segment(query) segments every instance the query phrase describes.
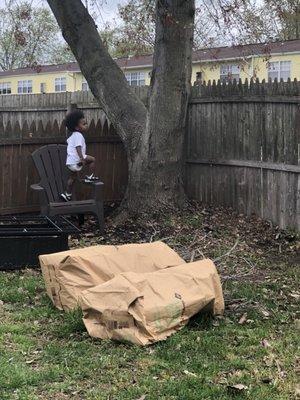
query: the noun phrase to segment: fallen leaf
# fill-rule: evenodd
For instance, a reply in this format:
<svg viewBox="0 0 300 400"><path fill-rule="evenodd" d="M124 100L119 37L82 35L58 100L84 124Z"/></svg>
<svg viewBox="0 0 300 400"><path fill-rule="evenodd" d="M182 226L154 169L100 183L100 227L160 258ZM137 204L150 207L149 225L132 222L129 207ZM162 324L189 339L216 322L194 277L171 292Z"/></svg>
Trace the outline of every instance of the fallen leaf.
<svg viewBox="0 0 300 400"><path fill-rule="evenodd" d="M145 400L146 399L146 395L142 395L141 397L136 400Z"/></svg>
<svg viewBox="0 0 300 400"><path fill-rule="evenodd" d="M33 359L32 360L28 360L24 362L27 364L31 364L36 360Z"/></svg>
<svg viewBox="0 0 300 400"><path fill-rule="evenodd" d="M262 309L260 311L262 315L266 318L270 317L270 313L266 310Z"/></svg>
<svg viewBox="0 0 300 400"><path fill-rule="evenodd" d="M245 323L247 319L247 313L244 313L238 322L240 325L241 323L241 325Z"/></svg>
<svg viewBox="0 0 300 400"><path fill-rule="evenodd" d="M87 233L86 232L85 237L89 238L93 238L95 236L94 233Z"/></svg>
<svg viewBox="0 0 300 400"><path fill-rule="evenodd" d="M265 356L263 359L264 363L269 367L273 366L274 364L274 355L270 355L272 356Z"/></svg>
<svg viewBox="0 0 300 400"><path fill-rule="evenodd" d="M235 393L239 393L243 391L248 389L249 388L245 385L241 384L237 384L233 385L229 385L227 386L228 390L229 390Z"/></svg>
<svg viewBox="0 0 300 400"><path fill-rule="evenodd" d="M268 339L264 339L261 341L261 345L266 348L271 347L270 343L266 340Z"/></svg>
<svg viewBox="0 0 300 400"><path fill-rule="evenodd" d="M290 293L289 296L296 299L297 300L299 300L300 298L300 294L296 293Z"/></svg>
<svg viewBox="0 0 300 400"><path fill-rule="evenodd" d="M192 377L196 377L198 376L194 373L187 371L189 370L185 370L183 371L185 375L194 376Z"/></svg>

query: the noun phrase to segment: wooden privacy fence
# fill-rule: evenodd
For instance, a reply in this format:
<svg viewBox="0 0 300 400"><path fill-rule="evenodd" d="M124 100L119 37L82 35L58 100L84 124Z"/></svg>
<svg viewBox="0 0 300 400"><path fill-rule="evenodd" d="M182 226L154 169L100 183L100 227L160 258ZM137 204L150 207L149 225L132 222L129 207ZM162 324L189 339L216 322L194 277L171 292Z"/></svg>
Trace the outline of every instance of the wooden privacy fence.
<svg viewBox="0 0 300 400"><path fill-rule="evenodd" d="M252 82L222 84L204 84L193 88L188 113L186 146L187 150L186 181L186 189L189 197L199 200L205 203L232 207L242 213L249 214L254 213L284 228L300 229L300 82Z"/></svg>
<svg viewBox="0 0 300 400"><path fill-rule="evenodd" d="M39 95L0 96L0 214L38 211L38 197L30 189L30 184L38 182L38 177L31 159L31 153L41 146L53 143L66 143L66 129L63 121L69 106L75 103L84 111L89 123L89 128L86 135L87 145L87 151L97 159L97 165L96 172L105 183L104 192L104 199L109 202L121 200L127 184L127 164L126 155L123 148L123 144L105 115L100 109L89 92L79 92L75 93L63 93ZM89 195L85 184L80 189L78 185L78 197L83 198ZM136 91L142 99L146 97L147 89L141 88Z"/></svg>
<svg viewBox="0 0 300 400"><path fill-rule="evenodd" d="M248 214L254 213L283 227L300 229L300 85L298 81L291 82L244 82L223 84L213 82L193 87L188 112L186 139L186 166L185 183L188 196L206 203L232 207L240 212ZM97 172L105 183L105 201L115 201L121 199L127 183L127 163L122 143L107 119L89 92L0 96L0 214L37 210L38 200L29 189L30 184L38 180L30 156L34 150L44 144L53 143L64 143L66 136L63 121L67 109L72 103L83 109L90 124L87 136L88 151L96 156L98 163ZM147 87L133 89L144 102L147 96Z"/></svg>

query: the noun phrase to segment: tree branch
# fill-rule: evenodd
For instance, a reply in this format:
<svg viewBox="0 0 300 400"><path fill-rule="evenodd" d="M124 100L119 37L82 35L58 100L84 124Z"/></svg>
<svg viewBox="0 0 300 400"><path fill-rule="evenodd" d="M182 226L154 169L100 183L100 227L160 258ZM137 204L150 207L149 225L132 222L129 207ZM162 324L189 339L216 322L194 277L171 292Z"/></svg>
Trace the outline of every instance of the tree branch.
<svg viewBox="0 0 300 400"><path fill-rule="evenodd" d="M132 142L126 149L135 148L139 145L139 138L145 129L147 110L143 103L132 93L124 75L121 70L109 54L99 35L94 21L80 0L65 1L57 0L47 0L49 5L53 12L62 31L63 36L70 47L79 64L81 70L86 79L93 94L125 143ZM129 159L134 156L134 152L129 155Z"/></svg>

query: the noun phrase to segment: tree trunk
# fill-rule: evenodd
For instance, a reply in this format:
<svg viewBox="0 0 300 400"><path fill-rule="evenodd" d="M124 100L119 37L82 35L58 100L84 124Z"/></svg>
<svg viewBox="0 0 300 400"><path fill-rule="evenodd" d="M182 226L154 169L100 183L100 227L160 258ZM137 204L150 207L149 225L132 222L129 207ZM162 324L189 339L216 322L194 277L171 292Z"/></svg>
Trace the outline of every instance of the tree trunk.
<svg viewBox="0 0 300 400"><path fill-rule="evenodd" d="M80 0L65 1L57 0L47 0L61 28L64 36L76 58L92 92L124 142L128 157L129 181L123 205L130 211L137 212L151 208L157 209L160 205L181 206L185 199L183 185L183 146L187 106L190 89L192 48L195 5L193 0L156 0L156 39L148 110L136 96L132 93L123 73L108 53L98 34L96 25Z"/></svg>
<svg viewBox="0 0 300 400"><path fill-rule="evenodd" d="M147 118L146 130L142 140L143 144L129 172L129 182L127 194L127 201L130 209L134 210L144 208L153 207L157 208L158 204L181 206L185 200L183 185L183 148L187 108L191 82L191 64L195 9L193 0L158 0L156 6L156 35L149 103Z"/></svg>

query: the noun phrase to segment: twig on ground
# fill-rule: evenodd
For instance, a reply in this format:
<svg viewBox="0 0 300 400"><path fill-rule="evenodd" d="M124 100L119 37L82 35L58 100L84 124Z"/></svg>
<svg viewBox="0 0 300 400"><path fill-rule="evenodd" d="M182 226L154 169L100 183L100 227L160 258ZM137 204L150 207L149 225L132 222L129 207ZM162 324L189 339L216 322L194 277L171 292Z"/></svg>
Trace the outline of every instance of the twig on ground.
<svg viewBox="0 0 300 400"><path fill-rule="evenodd" d="M194 260L195 254L195 250L193 250L191 255L190 262L193 262Z"/></svg>
<svg viewBox="0 0 300 400"><path fill-rule="evenodd" d="M154 232L151 236L149 241L150 243L152 242L154 237L159 233L153 224L149 222L150 223L148 223L153 230Z"/></svg>
<svg viewBox="0 0 300 400"><path fill-rule="evenodd" d="M213 260L215 262L221 259L222 258L226 257L231 254L234 249L235 249L239 242L239 238L238 237L235 243L231 249L230 249L224 254L218 257Z"/></svg>
<svg viewBox="0 0 300 400"><path fill-rule="evenodd" d="M170 237L159 238L159 240L163 242L166 241L170 240L172 237L173 236L168 236Z"/></svg>
<svg viewBox="0 0 300 400"><path fill-rule="evenodd" d="M197 249L196 252L197 252L201 255L203 259L207 258L201 250Z"/></svg>
<svg viewBox="0 0 300 400"><path fill-rule="evenodd" d="M246 259L247 258L242 257L242 258L251 268L251 270L256 268L256 264L255 266L251 261Z"/></svg>

